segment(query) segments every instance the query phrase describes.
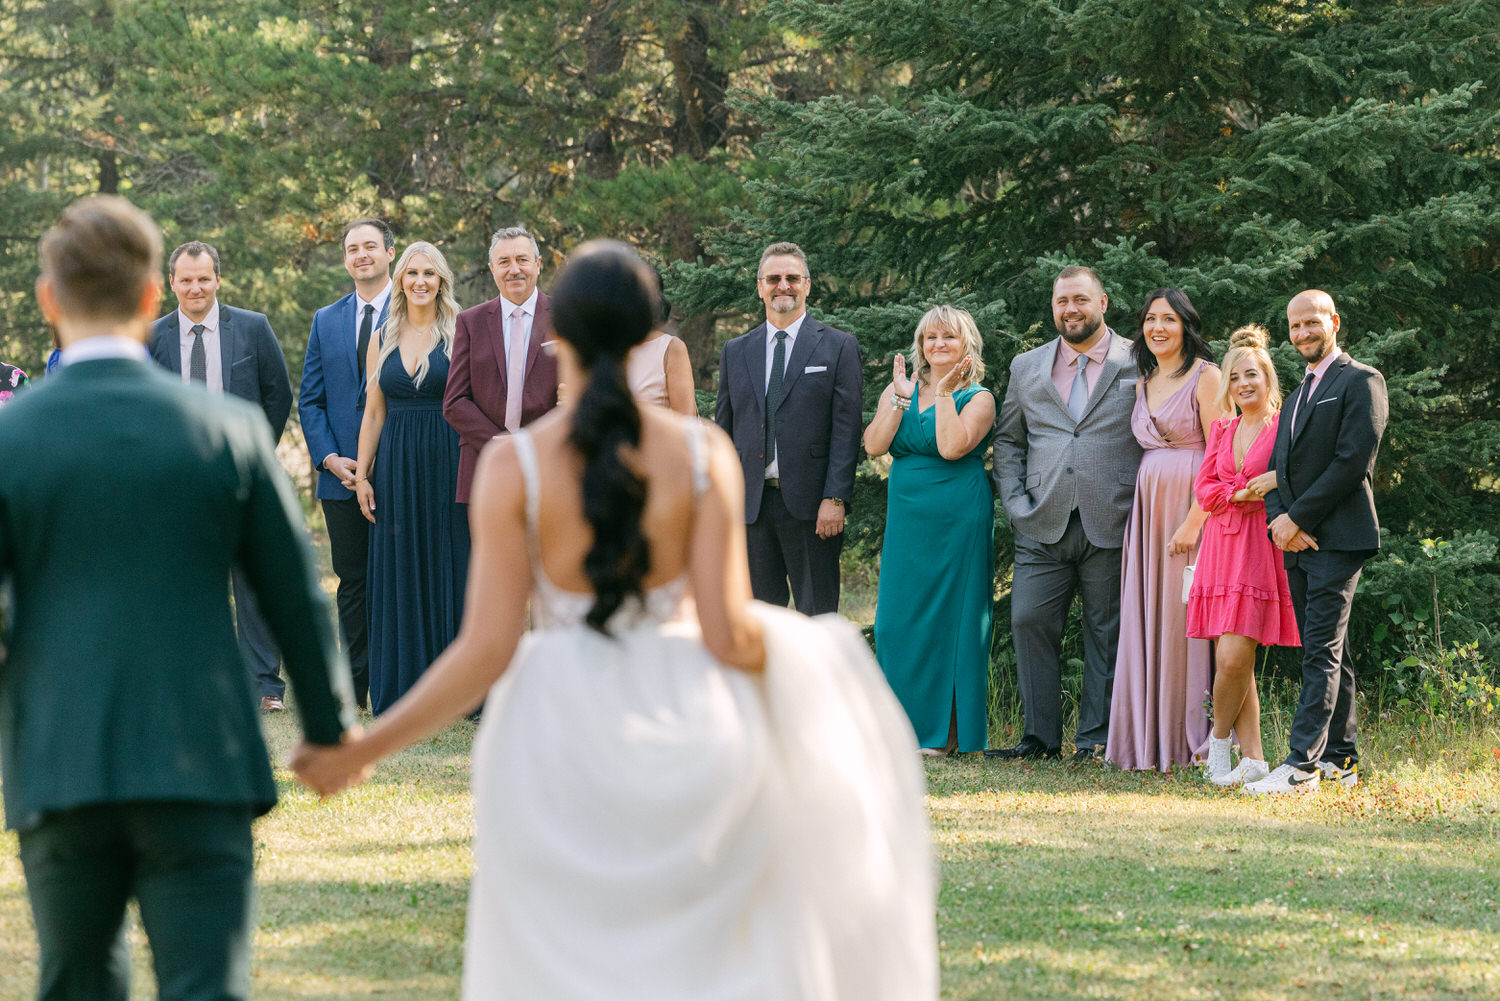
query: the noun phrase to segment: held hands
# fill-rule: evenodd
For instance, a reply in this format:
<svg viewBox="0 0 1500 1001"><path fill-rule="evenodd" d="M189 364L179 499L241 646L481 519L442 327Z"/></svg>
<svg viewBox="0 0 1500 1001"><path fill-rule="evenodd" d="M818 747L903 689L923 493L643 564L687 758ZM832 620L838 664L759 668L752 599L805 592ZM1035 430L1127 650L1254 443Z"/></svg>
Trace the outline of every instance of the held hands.
<svg viewBox="0 0 1500 1001"><path fill-rule="evenodd" d="M815 531L819 538L830 538L841 533L844 528L845 514L843 505L835 503L832 499L825 498L821 501L816 520Z"/></svg>
<svg viewBox="0 0 1500 1001"><path fill-rule="evenodd" d="M335 475L346 489L354 490L357 462L353 459L333 454L324 459L324 468Z"/></svg>
<svg viewBox="0 0 1500 1001"><path fill-rule="evenodd" d="M1196 544L1201 530L1201 526L1195 526L1185 521L1176 531L1169 542L1168 551L1169 557L1190 553Z"/></svg>
<svg viewBox="0 0 1500 1001"><path fill-rule="evenodd" d="M906 375L906 360L903 354L898 353L894 359L892 381L893 388L896 395L909 398L915 394L916 389L914 381Z"/></svg>
<svg viewBox="0 0 1500 1001"><path fill-rule="evenodd" d="M1276 473L1272 469L1249 480L1246 487L1235 492L1230 498L1231 502L1244 503L1253 503L1263 500L1266 494L1278 488Z"/></svg>
<svg viewBox="0 0 1500 1001"><path fill-rule="evenodd" d="M1298 552L1308 549L1318 550L1316 539L1303 530L1286 514L1281 514L1270 523L1271 539L1278 549L1288 552Z"/></svg>
<svg viewBox="0 0 1500 1001"><path fill-rule="evenodd" d="M361 511L368 521L375 524L375 497L373 487L367 478L355 483L353 487Z"/></svg>
<svg viewBox="0 0 1500 1001"><path fill-rule="evenodd" d="M359 758L361 731L356 727L342 734L340 746L311 745L303 741L295 750L289 764L299 780L323 797L327 797L366 780L373 770L373 765L361 762Z"/></svg>

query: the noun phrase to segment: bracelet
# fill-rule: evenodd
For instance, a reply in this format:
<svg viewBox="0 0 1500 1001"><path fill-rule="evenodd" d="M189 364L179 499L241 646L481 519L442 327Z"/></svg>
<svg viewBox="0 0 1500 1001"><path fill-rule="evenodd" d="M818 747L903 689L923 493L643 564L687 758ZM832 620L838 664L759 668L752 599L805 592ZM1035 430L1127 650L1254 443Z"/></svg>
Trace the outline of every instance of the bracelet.
<svg viewBox="0 0 1500 1001"><path fill-rule="evenodd" d="M369 480L369 476L357 476L354 480L355 483L366 482Z"/></svg>
<svg viewBox="0 0 1500 1001"><path fill-rule="evenodd" d="M891 405L894 410L907 410L910 406L912 397L904 397L893 393Z"/></svg>
<svg viewBox="0 0 1500 1001"><path fill-rule="evenodd" d="M950 391L937 390L935 393L935 398L953 398L953 393L950 389Z"/></svg>

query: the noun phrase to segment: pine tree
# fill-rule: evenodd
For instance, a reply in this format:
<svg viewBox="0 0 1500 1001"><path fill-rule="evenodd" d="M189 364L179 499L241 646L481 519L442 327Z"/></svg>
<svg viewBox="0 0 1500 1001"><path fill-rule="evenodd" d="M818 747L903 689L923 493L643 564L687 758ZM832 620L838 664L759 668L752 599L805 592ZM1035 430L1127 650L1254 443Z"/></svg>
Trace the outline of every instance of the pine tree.
<svg viewBox="0 0 1500 1001"><path fill-rule="evenodd" d="M1111 297L1110 323L1128 337L1143 294L1160 283L1186 288L1219 344L1236 325L1257 320L1285 336L1285 302L1302 288L1326 288L1340 305L1341 345L1388 376L1392 416L1378 468L1381 520L1399 539L1459 533L1500 523L1500 336L1497 257L1500 113L1493 78L1500 63L1500 5L1472 0L1282 0L1002 0L984 5L947 0L788 0L791 22L823 41L907 77L887 100L758 101L774 183L751 184L754 204L706 241L722 264L685 269L678 281L703 308L748 309L757 252L770 239L795 239L808 250L817 288L812 304L861 337L872 396L884 386L892 354L909 346L913 322L926 304L948 300L974 310L986 335L986 362L1002 390L1009 357L1053 336L1047 302L1051 278L1064 263L1089 263L1103 274ZM1282 342L1276 352L1284 385L1301 379L1294 353Z"/></svg>

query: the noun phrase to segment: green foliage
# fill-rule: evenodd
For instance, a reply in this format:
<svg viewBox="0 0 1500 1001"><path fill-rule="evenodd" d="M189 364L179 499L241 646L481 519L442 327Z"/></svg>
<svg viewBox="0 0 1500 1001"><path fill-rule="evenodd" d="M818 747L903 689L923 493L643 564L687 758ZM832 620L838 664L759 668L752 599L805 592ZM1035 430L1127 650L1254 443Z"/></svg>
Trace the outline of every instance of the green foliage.
<svg viewBox="0 0 1500 1001"><path fill-rule="evenodd" d="M902 85L872 98L835 94L802 104L746 95L766 128L764 178L749 185L754 202L704 241L719 261L678 269L679 287L693 308L743 308L757 251L771 239L795 239L808 250L815 284L813 307L860 337L871 397L884 387L890 355L906 346L919 311L933 302L959 302L978 317L993 385L1002 393L1011 356L1054 337L1048 304L1050 282L1064 263L1089 263L1101 272L1111 297L1110 323L1129 337L1144 293L1162 283L1188 290L1221 351L1230 329L1253 320L1283 332L1287 299L1302 288L1326 288L1340 305L1340 344L1387 375L1392 413L1377 469L1378 505L1394 554L1371 563L1367 588L1395 579L1416 534L1459 538L1500 518L1500 265L1492 237L1500 225L1500 108L1492 78L1500 59L1500 5L1469 0L1329 0L1161 0L1149 5L1101 0L1007 0L979 5L947 0L787 0L790 24L899 76ZM1451 621L1496 622L1495 588L1475 583L1472 612L1453 607ZM1375 625L1361 598L1354 645L1365 671L1381 662L1365 654ZM1300 360L1279 336L1274 352L1284 384L1300 379ZM1496 570L1493 554L1472 564L1478 582Z"/></svg>
<svg viewBox="0 0 1500 1001"><path fill-rule="evenodd" d="M496 294L484 264L489 232L522 219L539 235L546 260L545 283L572 245L593 235L630 239L659 262L705 257L697 234L746 198L738 179L753 174L751 146L759 127L725 98L729 90L788 96L826 92L840 65L768 16L764 0L656 0L626 5L593 0L558 0L532 5L396 1L371 7L324 0L181 5L164 0L0 0L0 302L6 319L0 352L35 371L49 344L32 299L36 239L70 200L95 191L119 191L161 221L169 245L204 238L221 249L224 267L223 301L268 312L297 379L312 311L348 291L337 241L346 220L373 214L390 220L400 245L423 238L442 247L456 273L459 303L469 306ZM715 313L678 314L702 381L716 357Z"/></svg>

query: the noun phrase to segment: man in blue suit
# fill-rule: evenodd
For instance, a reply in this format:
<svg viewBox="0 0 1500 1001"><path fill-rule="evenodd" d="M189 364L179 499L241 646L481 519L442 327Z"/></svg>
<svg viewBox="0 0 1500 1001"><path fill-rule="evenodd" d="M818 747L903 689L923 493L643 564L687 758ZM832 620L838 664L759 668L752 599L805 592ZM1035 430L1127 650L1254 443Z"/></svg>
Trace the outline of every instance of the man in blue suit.
<svg viewBox="0 0 1500 1001"><path fill-rule="evenodd" d="M259 406L269 425L273 443L279 441L290 414L292 396L284 356L265 314L227 306L216 300L221 278L219 253L207 243L194 241L178 246L169 257L168 277L180 307L157 321L151 329L150 355L157 364L181 376L183 382L204 385L212 395L234 395ZM257 679L262 711L282 711L285 685L279 670L280 656L256 605L255 597L242 568L236 566L231 573L240 648Z"/></svg>
<svg viewBox="0 0 1500 1001"><path fill-rule="evenodd" d="M327 523L333 568L338 577L337 606L345 653L350 663L356 700L361 709L368 703L368 672L366 590L369 526L353 494L358 438L364 409L367 348L387 317L391 288L390 269L395 256L393 232L384 221L365 217L347 224L341 240L344 265L355 285L354 291L314 314L300 388L298 410L308 450L319 475L316 491Z"/></svg>

